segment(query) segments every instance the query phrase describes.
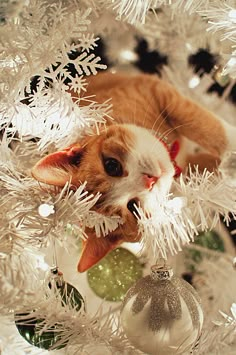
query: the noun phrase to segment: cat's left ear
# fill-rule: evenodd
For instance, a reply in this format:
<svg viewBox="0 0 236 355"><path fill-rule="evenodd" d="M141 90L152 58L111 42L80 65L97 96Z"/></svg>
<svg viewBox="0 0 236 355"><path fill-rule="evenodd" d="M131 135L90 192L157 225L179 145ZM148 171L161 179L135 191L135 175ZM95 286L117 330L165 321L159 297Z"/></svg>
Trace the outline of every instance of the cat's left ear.
<svg viewBox="0 0 236 355"><path fill-rule="evenodd" d="M96 237L95 233L90 233L92 234L88 234L88 238L84 241L83 242L83 247L82 252L77 268L79 272L83 272L86 271L97 263L107 254L118 246L121 242L120 238L116 238L115 236Z"/></svg>
<svg viewBox="0 0 236 355"><path fill-rule="evenodd" d="M48 155L40 160L33 168L31 172L32 176L37 180L44 183L57 186L64 186L66 182L70 182L71 178L71 174L74 166L78 166L83 154L83 148L78 144L74 145L69 147L61 151L56 152Z"/></svg>

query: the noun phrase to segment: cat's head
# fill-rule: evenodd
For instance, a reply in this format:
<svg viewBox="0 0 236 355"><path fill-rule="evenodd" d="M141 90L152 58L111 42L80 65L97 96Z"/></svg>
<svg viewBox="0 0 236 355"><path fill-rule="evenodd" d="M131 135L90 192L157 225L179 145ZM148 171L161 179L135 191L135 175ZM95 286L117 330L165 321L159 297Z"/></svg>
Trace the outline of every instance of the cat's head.
<svg viewBox="0 0 236 355"><path fill-rule="evenodd" d="M135 204L140 205L145 210L149 210L154 198L161 198L167 194L171 185L175 171L171 155L164 143L158 139L146 129L131 124L111 125L99 135L89 136L61 151L53 153L40 160L32 170L33 177L41 182L57 186L64 186L68 180L76 188L86 181L86 191L94 194L100 191L102 195L93 209L107 216L116 215L122 217L123 223L113 232L103 238L96 238L94 231L88 230L88 238L85 244L78 267L78 271L84 271L96 263L111 250L122 242L127 241L133 242L139 240L136 217L134 216Z"/></svg>

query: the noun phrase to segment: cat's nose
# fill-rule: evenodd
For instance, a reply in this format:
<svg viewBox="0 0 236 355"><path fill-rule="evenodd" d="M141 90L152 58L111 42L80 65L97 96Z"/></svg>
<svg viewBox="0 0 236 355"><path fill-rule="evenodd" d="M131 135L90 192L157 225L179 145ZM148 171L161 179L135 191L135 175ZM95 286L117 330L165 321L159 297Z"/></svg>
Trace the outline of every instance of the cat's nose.
<svg viewBox="0 0 236 355"><path fill-rule="evenodd" d="M148 175L150 174L143 174L143 178L144 184L146 189L151 190L152 190L154 184L157 182L158 178L159 177Z"/></svg>

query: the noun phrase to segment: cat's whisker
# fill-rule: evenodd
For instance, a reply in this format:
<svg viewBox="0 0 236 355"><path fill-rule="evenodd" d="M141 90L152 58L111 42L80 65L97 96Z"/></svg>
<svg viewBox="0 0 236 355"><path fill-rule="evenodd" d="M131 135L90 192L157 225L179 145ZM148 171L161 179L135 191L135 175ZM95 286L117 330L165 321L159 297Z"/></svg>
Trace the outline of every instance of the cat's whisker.
<svg viewBox="0 0 236 355"><path fill-rule="evenodd" d="M161 128L163 124L163 123L167 122L168 124L168 115L170 116L171 113L174 112L174 108L172 103L170 102L160 113L161 116L163 116L163 119L158 127L157 126L156 132L158 133ZM170 108L171 108L172 105L172 111L169 111L167 116L166 111Z"/></svg>
<svg viewBox="0 0 236 355"><path fill-rule="evenodd" d="M168 138L168 137L172 132L177 131L178 127L179 128L185 127L191 124L187 123L184 123L186 124L181 124L172 128L169 129L165 131L159 136L160 138L161 139Z"/></svg>
<svg viewBox="0 0 236 355"><path fill-rule="evenodd" d="M155 136L157 139L157 143L156 141L153 145L152 151L154 151L155 148L158 143L158 140L162 140L167 141L168 144L168 139L169 135L177 129L183 127L183 126L187 126L187 124L184 124L168 129L161 134L160 135L157 131L155 135Z"/></svg>
<svg viewBox="0 0 236 355"><path fill-rule="evenodd" d="M159 120L160 118L161 120L162 116L164 121L166 120L166 117L163 117L163 114L164 114L166 109L165 109L161 110L161 111L155 120L151 129L152 133L154 131L158 132L158 129L161 127L159 126L156 131L155 128L154 130L156 124ZM167 105L170 107L171 104ZM162 126L163 122L163 120L161 123Z"/></svg>
<svg viewBox="0 0 236 355"><path fill-rule="evenodd" d="M174 108L172 104L173 103L169 103L160 113L161 117L172 105L172 110L169 110L168 115L167 117L167 115L166 114L164 118L163 116L163 119L161 123L155 131L155 133L154 135L162 138L163 139L166 135L166 130L163 134L163 131L161 136L160 133L159 134L162 124L163 126L163 123L167 121L168 125L169 125L168 121L168 117L169 115L169 118L172 114L172 112L174 117ZM173 131L176 128L178 127L173 127ZM187 123L186 123L182 125L187 125ZM170 130L172 128L171 126ZM156 121L155 122L156 124Z"/></svg>
<svg viewBox="0 0 236 355"><path fill-rule="evenodd" d="M152 126L151 130L152 134L156 135L155 134L156 130L154 128L156 124L162 117L162 113L160 113L155 120L153 125Z"/></svg>

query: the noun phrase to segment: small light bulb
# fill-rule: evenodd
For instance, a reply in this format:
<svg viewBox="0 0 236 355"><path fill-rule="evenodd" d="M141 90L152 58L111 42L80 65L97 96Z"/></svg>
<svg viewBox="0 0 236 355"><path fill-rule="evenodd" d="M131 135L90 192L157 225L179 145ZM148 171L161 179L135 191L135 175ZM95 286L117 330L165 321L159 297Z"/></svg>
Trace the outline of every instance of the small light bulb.
<svg viewBox="0 0 236 355"><path fill-rule="evenodd" d="M49 265L45 262L43 257L39 256L38 256L36 260L37 260L37 264L38 268L44 271L50 270L49 269Z"/></svg>
<svg viewBox="0 0 236 355"><path fill-rule="evenodd" d="M135 62L133 61L137 60L137 54L130 50L126 49L124 51L123 49L120 53L120 57L124 60L130 62Z"/></svg>
<svg viewBox="0 0 236 355"><path fill-rule="evenodd" d="M38 212L41 217L48 217L50 215L55 213L54 206L46 203L41 204L38 208Z"/></svg>
<svg viewBox="0 0 236 355"><path fill-rule="evenodd" d="M230 309L232 314L234 318L235 321L236 319L236 303L232 303L231 308L232 309Z"/></svg>
<svg viewBox="0 0 236 355"><path fill-rule="evenodd" d="M192 45L190 43L186 43L185 45L188 51L192 53L193 49Z"/></svg>
<svg viewBox="0 0 236 355"><path fill-rule="evenodd" d="M191 88L192 89L198 86L200 82L200 78L196 75L194 75L189 81L188 85L190 89Z"/></svg>
<svg viewBox="0 0 236 355"><path fill-rule="evenodd" d="M233 9L229 11L228 16L233 23L236 23L236 9Z"/></svg>

